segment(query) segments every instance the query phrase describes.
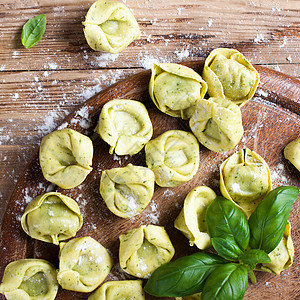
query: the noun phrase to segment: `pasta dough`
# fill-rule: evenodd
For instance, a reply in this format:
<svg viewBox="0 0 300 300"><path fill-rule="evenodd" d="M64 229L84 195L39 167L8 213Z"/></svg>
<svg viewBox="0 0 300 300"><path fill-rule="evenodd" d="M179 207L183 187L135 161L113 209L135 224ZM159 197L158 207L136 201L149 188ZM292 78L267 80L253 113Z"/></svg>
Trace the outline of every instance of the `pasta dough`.
<svg viewBox="0 0 300 300"><path fill-rule="evenodd" d="M40 146L39 157L41 168L45 179L55 184L64 189L69 189L77 186L83 182L92 169L93 147L92 141L87 136L68 128L55 131L47 135L43 138Z"/></svg>
<svg viewBox="0 0 300 300"><path fill-rule="evenodd" d="M206 218L206 210L210 203L217 197L214 191L208 187L204 186L199 186L190 191L185 199L183 208L180 213L176 219L174 224L176 228L182 232L189 240L192 247L195 244L198 248L202 250L211 247L211 241L209 235L207 231Z"/></svg>
<svg viewBox="0 0 300 300"><path fill-rule="evenodd" d="M79 207L75 201L69 197L56 192L48 192L50 193L43 194L35 198L30 202L21 218L21 224L24 231L33 238L58 245L60 241L65 240L76 235L77 231L82 227L83 222Z"/></svg>
<svg viewBox="0 0 300 300"><path fill-rule="evenodd" d="M223 196L237 204L246 215L248 219L257 206L271 190L271 179L269 167L263 158L255 152L247 148L246 149L242 149L237 152L224 161L220 166L220 189Z"/></svg>
<svg viewBox="0 0 300 300"><path fill-rule="evenodd" d="M151 98L158 109L167 114L174 117L180 117L184 119L190 118L194 110L194 106L198 100L203 98L207 90L207 85L200 75L190 68L179 64L169 63L163 63L159 64L153 64L152 73L149 85L149 91Z"/></svg>
<svg viewBox="0 0 300 300"><path fill-rule="evenodd" d="M53 265L42 259L21 259L10 263L6 266L0 287L0 291L7 299L20 300L54 300L58 290L58 285L56 277L56 271Z"/></svg>
<svg viewBox="0 0 300 300"><path fill-rule="evenodd" d="M59 262L59 270L57 276L58 282L64 289L81 292L90 292L97 288L104 280L110 271L113 265L113 261L106 249L99 243L91 237L81 237L79 238L75 238L66 243L60 243Z"/></svg>
<svg viewBox="0 0 300 300"><path fill-rule="evenodd" d="M106 282L89 297L88 300L115 300L119 299L128 300L144 300L145 297L142 286L142 280L124 280L120 281L112 281Z"/></svg>
<svg viewBox="0 0 300 300"><path fill-rule="evenodd" d="M125 155L127 154L132 155L138 153L151 138L153 131L152 124L147 111L144 105L139 101L120 99L115 100L111 100L104 105L100 114L98 124L95 130L101 137L101 138L111 146L109 152L111 155L114 150L117 155Z"/></svg>
<svg viewBox="0 0 300 300"><path fill-rule="evenodd" d="M243 105L252 98L259 83L259 74L244 56L238 51L234 49L219 48L212 51L205 61L202 76L208 85L208 94L212 97L225 98L232 101L236 104Z"/></svg>
<svg viewBox="0 0 300 300"><path fill-rule="evenodd" d="M140 32L138 24L132 13L123 3L105 0L99 0L92 5L88 11L83 25L85 25L84 32L87 42L92 49L98 51L103 51L111 53L119 53L129 45L133 40L140 38Z"/></svg>
<svg viewBox="0 0 300 300"><path fill-rule="evenodd" d="M202 145L215 152L224 152L233 149L239 142L242 137L244 132L242 124L242 119L241 112L238 106L229 100L221 98L212 98L212 97L207 100L200 100L197 104L196 108L189 122L190 128Z"/></svg>
<svg viewBox="0 0 300 300"><path fill-rule="evenodd" d="M280 243L278 245L273 251L268 254L271 260L271 262L257 265L256 270L263 271L276 274L279 275L281 271L282 271L288 268L292 265L294 256L294 249L293 242L291 236L291 227L289 222L288 222L282 239Z"/></svg>
<svg viewBox="0 0 300 300"><path fill-rule="evenodd" d="M152 272L161 265L170 261L173 256L175 251L167 233L163 227L152 225L143 225L140 227L129 231L119 237L120 241L119 256L120 266L125 272L139 278L149 278Z"/></svg>
<svg viewBox="0 0 300 300"><path fill-rule="evenodd" d="M100 193L111 212L120 217L125 218L130 218L142 212L149 203L154 193L154 174L150 169L143 167L130 164L123 168L116 168L108 170L102 172L100 184Z"/></svg>
<svg viewBox="0 0 300 300"><path fill-rule="evenodd" d="M147 143L145 147L147 166L155 173L155 182L162 187L172 187L177 186L192 179L196 173L199 167L199 145L194 135L188 132L177 130L171 130L164 133L155 139Z"/></svg>
<svg viewBox="0 0 300 300"><path fill-rule="evenodd" d="M285 147L284 152L284 157L288 160L296 167L299 172L300 170L300 137L291 142Z"/></svg>
<svg viewBox="0 0 300 300"><path fill-rule="evenodd" d="M174 299L178 300L201 300L201 294L203 293L196 293L198 294L190 295L191 296L177 297Z"/></svg>

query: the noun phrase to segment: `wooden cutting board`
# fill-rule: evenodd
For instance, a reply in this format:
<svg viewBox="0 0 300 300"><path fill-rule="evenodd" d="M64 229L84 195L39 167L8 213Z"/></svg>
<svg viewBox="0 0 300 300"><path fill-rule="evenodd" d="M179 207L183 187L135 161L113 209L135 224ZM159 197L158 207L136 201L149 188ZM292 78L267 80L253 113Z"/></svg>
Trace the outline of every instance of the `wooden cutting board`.
<svg viewBox="0 0 300 300"><path fill-rule="evenodd" d="M143 224L153 224L165 226L176 249L175 258L196 252L198 248L189 246L188 241L180 232L173 227L173 222L180 211L185 197L192 188L202 185L210 186L219 196L219 165L230 155L243 147L247 147L257 152L264 158L271 168L273 187L284 185L294 185L300 187L300 174L283 156L283 148L292 140L300 136L300 82L279 72L256 66L261 78L261 82L255 97L242 108L243 123L245 132L241 141L234 150L224 153L214 153L200 145L200 166L196 175L191 181L174 188L163 188L156 186L152 201L142 213L131 219L122 219L112 214L107 208L99 193L99 186L101 171L130 164L146 166L144 150L133 156L118 157L108 153L109 147L99 136L93 133L102 107L107 101L117 98L135 99L144 103L148 109L154 128L153 139L167 130L176 129L190 131L187 121L165 115L154 106L148 94L148 85L150 77L150 70L139 73L104 90L87 101L65 119L60 128L69 127L88 135L93 139L94 147L93 170L81 186L68 190L56 190L75 199L79 204L85 223L76 236L90 236L97 240L112 253L115 264L107 280L127 279L132 278L121 270L118 265L119 235ZM10 200L5 214L1 231L0 264L0 275L2 279L5 266L10 262L22 258L44 258L58 267L58 246L35 240L26 235L21 228L20 219L28 202L33 198L49 189L49 183L43 178L38 159L38 153L35 153L17 184ZM299 257L300 225L300 206L299 201L294 204L290 217L295 248L295 261L292 267L278 276L267 273L257 272L257 285L249 284L244 299L300 299L299 276L300 261ZM87 299L87 294L72 292L60 289L56 299L66 300L71 299ZM201 74L203 61L185 64ZM157 299L147 295L145 299ZM5 299L3 295L0 299Z"/></svg>

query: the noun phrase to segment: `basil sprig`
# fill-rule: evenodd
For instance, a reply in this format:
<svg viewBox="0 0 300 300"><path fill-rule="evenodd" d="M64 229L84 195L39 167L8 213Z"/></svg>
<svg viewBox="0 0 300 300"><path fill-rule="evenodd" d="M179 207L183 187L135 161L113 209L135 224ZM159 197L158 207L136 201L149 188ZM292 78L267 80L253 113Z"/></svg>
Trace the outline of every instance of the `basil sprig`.
<svg viewBox="0 0 300 300"><path fill-rule="evenodd" d="M208 231L211 238L212 244L219 255L229 260L237 261L239 256L243 254L243 251L248 247L250 236L250 232L246 217L244 215L231 201L221 197L217 197L208 208L206 212L206 219Z"/></svg>
<svg viewBox="0 0 300 300"><path fill-rule="evenodd" d="M226 260L214 254L200 252L184 257L182 257L173 262L170 262L155 270L148 281L145 287L145 291L152 295L160 297L180 297L197 293L202 291L205 279L217 268L221 265L227 263Z"/></svg>
<svg viewBox="0 0 300 300"><path fill-rule="evenodd" d="M21 36L21 40L24 47L26 48L30 48L32 47L40 41L46 29L46 16L45 14L41 14L30 19L24 24Z"/></svg>
<svg viewBox="0 0 300 300"><path fill-rule="evenodd" d="M243 214L234 203L222 197L217 197L206 210L206 222L213 246L219 255L215 255L210 253L200 252L184 257L163 265L153 272L144 288L147 293L159 297L180 297L202 292L201 299L224 299L239 300L243 298L247 287L249 275L252 282L256 282L253 271L258 263L267 263L271 261L268 253L275 249L282 238L291 208L299 193L299 189L291 186L285 186L272 190L256 208L249 220L249 224ZM236 263L226 261L225 258Z"/></svg>
<svg viewBox="0 0 300 300"><path fill-rule="evenodd" d="M253 249L260 249L268 253L269 253L275 249L281 240L285 230L290 212L293 204L296 200L300 191L297 187L287 186L282 186L271 191L262 202L258 205L256 209L250 217L249 224L251 233L250 246Z"/></svg>

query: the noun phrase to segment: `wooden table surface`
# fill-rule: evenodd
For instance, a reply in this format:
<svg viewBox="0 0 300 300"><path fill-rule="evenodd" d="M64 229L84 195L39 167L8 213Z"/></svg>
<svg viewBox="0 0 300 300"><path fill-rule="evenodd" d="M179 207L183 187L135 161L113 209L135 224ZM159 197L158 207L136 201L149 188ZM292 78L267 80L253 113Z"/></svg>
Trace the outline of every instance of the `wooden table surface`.
<svg viewBox="0 0 300 300"><path fill-rule="evenodd" d="M256 0L246 1L214 0L207 1L193 0L122 0L133 11L141 30L141 38L133 43L119 54L115 55L93 51L86 43L81 24L89 7L94 2L87 0L52 0L18 0L14 1L0 0L0 6L0 144L0 224L9 198L18 179L32 154L38 147L42 137L53 130L75 108L96 93L116 82L142 70L151 68L153 62L179 62L203 60L211 50L220 47L232 47L238 49L254 64L266 66L294 77L299 77L300 65L299 49L300 43L300 0L260 1ZM22 45L20 39L23 24L30 18L44 12L47 17L47 29L41 41L31 49L25 49Z"/></svg>

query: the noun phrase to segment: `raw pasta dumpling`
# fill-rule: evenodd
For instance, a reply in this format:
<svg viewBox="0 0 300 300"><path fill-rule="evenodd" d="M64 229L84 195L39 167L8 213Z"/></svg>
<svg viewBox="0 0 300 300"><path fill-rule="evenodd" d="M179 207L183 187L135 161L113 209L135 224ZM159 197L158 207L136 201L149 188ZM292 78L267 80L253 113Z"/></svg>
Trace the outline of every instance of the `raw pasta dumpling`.
<svg viewBox="0 0 300 300"><path fill-rule="evenodd" d="M6 266L0 287L0 291L7 299L18 300L54 300L58 290L58 285L56 277L56 271L53 265L42 259L21 259L10 263Z"/></svg>
<svg viewBox="0 0 300 300"><path fill-rule="evenodd" d="M210 97L208 100L203 99L198 102L195 110L189 122L190 128L202 145L211 150L217 152L223 152L231 150L238 144L242 137L244 132L242 124L242 118L240 109L237 105L227 99Z"/></svg>
<svg viewBox="0 0 300 300"><path fill-rule="evenodd" d="M123 3L114 1L103 0L99 0L92 5L88 11L83 24L85 27L84 32L87 42L92 49L98 51L103 51L115 54L120 52L130 44L131 42L140 37L140 32L138 24L135 18L131 12Z"/></svg>
<svg viewBox="0 0 300 300"><path fill-rule="evenodd" d="M294 249L293 242L291 236L291 227L289 222L288 222L283 236L282 239L276 248L271 252L267 255L270 257L271 261L270 263L259 264L256 266L256 270L268 272L273 273L279 275L281 271L282 271L288 268L292 265L294 256Z"/></svg>
<svg viewBox="0 0 300 300"><path fill-rule="evenodd" d="M50 193L42 194L35 198L30 202L21 218L21 225L24 231L33 238L58 245L59 242L75 236L78 230L82 227L83 221L78 204L71 198L56 192L48 192Z"/></svg>
<svg viewBox="0 0 300 300"><path fill-rule="evenodd" d="M108 102L104 105L100 114L98 124L95 130L101 137L103 140L111 146L109 152L111 155L114 150L117 155L132 155L138 153L151 138L153 131L152 124L145 106L140 101L121 99L116 99Z"/></svg>
<svg viewBox="0 0 300 300"><path fill-rule="evenodd" d="M212 97L219 97L228 99L239 105L243 105L252 98L259 83L259 74L244 56L238 51L234 49L219 48L212 51L205 61L202 76L208 85L208 94Z"/></svg>
<svg viewBox="0 0 300 300"><path fill-rule="evenodd" d="M75 238L66 243L60 243L59 262L59 268L57 276L58 282L64 289L81 292L90 292L96 289L104 280L110 271L113 265L113 261L107 250L97 241L90 237L81 237L79 238Z"/></svg>
<svg viewBox="0 0 300 300"><path fill-rule="evenodd" d="M223 196L238 205L248 218L256 208L257 206L271 190L271 179L269 167L263 158L257 153L247 148L246 149L242 149L235 153L224 161L220 166L220 189Z"/></svg>
<svg viewBox="0 0 300 300"><path fill-rule="evenodd" d="M125 167L106 170L102 172L100 184L100 193L110 211L116 215L123 218L130 218L142 212L149 203L154 193L154 173L149 169L145 167L129 164Z"/></svg>
<svg viewBox="0 0 300 300"><path fill-rule="evenodd" d="M179 64L169 63L163 63L159 64L153 64L152 73L149 85L149 91L151 98L158 109L167 114L174 117L181 117L182 119L186 119L190 118L193 112L196 102L204 97L207 90L207 85L200 75L190 68Z"/></svg>
<svg viewBox="0 0 300 300"><path fill-rule="evenodd" d="M121 281L112 281L106 282L98 289L91 295L89 296L88 300L118 300L116 299L125 300L144 300L145 298L144 292L142 286L142 280L123 280Z"/></svg>
<svg viewBox="0 0 300 300"><path fill-rule="evenodd" d="M67 128L65 129L55 131L47 135L43 138L40 146L39 157L40 165L45 179L55 184L64 189L69 189L77 186L83 182L88 174L91 172L92 168L91 169L93 154L93 145L90 138L72 129Z"/></svg>
<svg viewBox="0 0 300 300"><path fill-rule="evenodd" d="M195 175L199 167L199 145L196 138L191 133L179 130L170 130L162 134L155 139L147 143L145 147L147 166L155 173L155 182L162 187L172 187L177 186L192 179Z"/></svg>
<svg viewBox="0 0 300 300"><path fill-rule="evenodd" d="M292 141L285 147L284 152L284 157L288 160L296 167L299 172L300 170L300 137Z"/></svg>
<svg viewBox="0 0 300 300"><path fill-rule="evenodd" d="M119 237L120 241L119 258L121 268L127 273L140 278L149 278L153 271L163 264L169 262L172 258L175 251L167 233L163 227L154 225L143 225L140 227L129 231Z"/></svg>
<svg viewBox="0 0 300 300"><path fill-rule="evenodd" d="M201 300L201 294L203 293L199 293L192 295L188 296L178 297L174 298L177 300Z"/></svg>
<svg viewBox="0 0 300 300"><path fill-rule="evenodd" d="M205 249L211 247L211 241L209 235L207 231L206 218L206 212L207 208L210 204L216 197L215 192L211 188L204 186L199 186L190 191L185 199L183 208L180 213L176 219L174 224L176 228L182 232L189 240L191 246L196 245L200 250Z"/></svg>

